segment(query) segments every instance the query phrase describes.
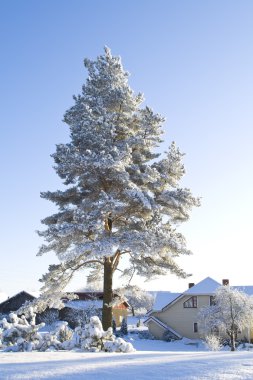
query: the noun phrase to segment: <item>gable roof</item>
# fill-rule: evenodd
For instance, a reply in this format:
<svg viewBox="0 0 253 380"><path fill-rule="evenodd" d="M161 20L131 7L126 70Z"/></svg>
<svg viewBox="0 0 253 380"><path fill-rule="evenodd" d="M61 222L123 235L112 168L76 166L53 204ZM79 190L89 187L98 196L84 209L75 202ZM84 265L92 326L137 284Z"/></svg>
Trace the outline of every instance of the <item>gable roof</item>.
<svg viewBox="0 0 253 380"><path fill-rule="evenodd" d="M222 284L214 280L210 277L207 277L195 285L191 287L185 291L181 293L174 293L162 291L157 292L154 304L153 309L148 312L146 316L152 315L153 312L161 311L166 309L176 302L178 298L179 299L186 295L213 295L217 289L217 288L221 286ZM237 289L245 293L250 296L253 296L253 286L231 286L232 289Z"/></svg>
<svg viewBox="0 0 253 380"><path fill-rule="evenodd" d="M158 292L157 293L154 305L151 311L148 312L147 315L152 315L153 312L161 311L166 309L176 302L178 300L177 299L181 298L185 295L212 295L221 284L209 277L206 278L182 293ZM253 292L253 288L252 286L252 290Z"/></svg>
<svg viewBox="0 0 253 380"><path fill-rule="evenodd" d="M25 291L20 291L20 292L10 297L9 297L4 301L0 303L0 305L1 307L6 304L7 304L12 301L12 300L21 296L22 295L26 295L27 297L35 299L36 297L33 295Z"/></svg>
<svg viewBox="0 0 253 380"><path fill-rule="evenodd" d="M4 314L9 314L7 313L13 312L17 310L27 301L33 301L36 297L25 291L22 291L9 298L8 299L1 303L0 304L0 312Z"/></svg>
<svg viewBox="0 0 253 380"><path fill-rule="evenodd" d="M206 295L213 294L217 289L217 288L221 286L221 284L209 277L206 278L195 285L188 289L183 293L186 295Z"/></svg>
<svg viewBox="0 0 253 380"><path fill-rule="evenodd" d="M166 305L170 303L181 295L181 293L173 293L166 291L159 291L156 293L154 305L153 306L152 311L156 311L160 310Z"/></svg>

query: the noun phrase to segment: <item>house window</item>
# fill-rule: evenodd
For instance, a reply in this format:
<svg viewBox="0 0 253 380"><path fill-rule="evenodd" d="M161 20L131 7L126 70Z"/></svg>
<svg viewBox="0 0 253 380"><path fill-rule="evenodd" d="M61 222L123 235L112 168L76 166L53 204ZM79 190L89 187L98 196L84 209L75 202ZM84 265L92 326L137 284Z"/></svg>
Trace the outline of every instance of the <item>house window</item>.
<svg viewBox="0 0 253 380"><path fill-rule="evenodd" d="M193 328L194 333L197 333L198 331L198 323L194 323Z"/></svg>
<svg viewBox="0 0 253 380"><path fill-rule="evenodd" d="M188 299L183 303L183 307L186 308L197 308L197 296L192 296L192 297Z"/></svg>
<svg viewBox="0 0 253 380"><path fill-rule="evenodd" d="M215 296L210 296L210 306L212 306L216 304L215 301Z"/></svg>

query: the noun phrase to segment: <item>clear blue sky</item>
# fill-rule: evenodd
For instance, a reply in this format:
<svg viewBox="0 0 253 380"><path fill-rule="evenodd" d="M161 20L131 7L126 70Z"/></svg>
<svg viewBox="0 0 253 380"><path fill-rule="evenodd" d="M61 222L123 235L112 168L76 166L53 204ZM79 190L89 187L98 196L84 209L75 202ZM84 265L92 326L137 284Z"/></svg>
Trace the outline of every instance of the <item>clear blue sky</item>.
<svg viewBox="0 0 253 380"><path fill-rule="evenodd" d="M253 127L253 0L211 0L139 0L135 1L113 0L42 0L0 0L0 40L1 52L0 69L1 139L0 160L1 176L0 259L0 289L11 295L23 289L38 289L40 285L37 281L46 270L49 264L56 261L54 254L36 258L38 247L43 242L34 231L43 228L39 221L53 212L53 206L40 198L40 191L54 190L62 186L52 167L53 162L49 155L55 152L55 144L68 141L68 129L61 121L65 111L73 104L72 95L79 93L87 75L82 63L85 57L94 58L103 52L103 46L108 44L114 55L121 55L124 67L131 73L130 85L137 92L143 92L149 106L166 117L164 150L173 139L185 154L186 174L183 185L191 188L194 193L202 197L202 207L194 211L191 219L182 229L194 254L179 261L192 274L191 282L196 282L209 275L218 281L228 277L234 285L253 284L252 265ZM148 288L170 290L185 290L188 280L178 280L172 275L163 280L144 285Z"/></svg>

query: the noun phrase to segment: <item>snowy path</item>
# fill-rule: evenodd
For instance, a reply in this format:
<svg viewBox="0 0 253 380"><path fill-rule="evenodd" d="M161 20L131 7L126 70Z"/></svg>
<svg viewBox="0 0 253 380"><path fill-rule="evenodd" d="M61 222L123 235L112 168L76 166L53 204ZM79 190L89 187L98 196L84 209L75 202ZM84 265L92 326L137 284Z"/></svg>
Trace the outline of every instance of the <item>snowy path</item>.
<svg viewBox="0 0 253 380"><path fill-rule="evenodd" d="M81 380L85 379L98 380L144 380L148 379L195 380L253 380L253 353L251 352L198 352L176 352L138 351L131 354L90 353L72 352L54 352L10 353L6 353L0 352L0 380L35 380L39 379L74 380Z"/></svg>

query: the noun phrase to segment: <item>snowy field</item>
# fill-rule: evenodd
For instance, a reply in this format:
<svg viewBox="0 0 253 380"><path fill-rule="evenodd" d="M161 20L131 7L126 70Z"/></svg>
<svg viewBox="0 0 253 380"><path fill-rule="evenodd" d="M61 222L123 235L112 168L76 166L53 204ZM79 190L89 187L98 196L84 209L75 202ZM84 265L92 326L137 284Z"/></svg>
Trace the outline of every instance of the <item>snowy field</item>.
<svg viewBox="0 0 253 380"><path fill-rule="evenodd" d="M22 352L14 353L0 352L0 380L40 379L77 380L89 379L93 380L143 380L147 379L198 380L226 380L253 379L253 352L243 350L234 352L226 351L215 352L207 351L203 345L189 345L184 342L168 343L160 341L139 339L133 342L137 351L131 354L115 353L88 353L72 351L50 352Z"/></svg>

